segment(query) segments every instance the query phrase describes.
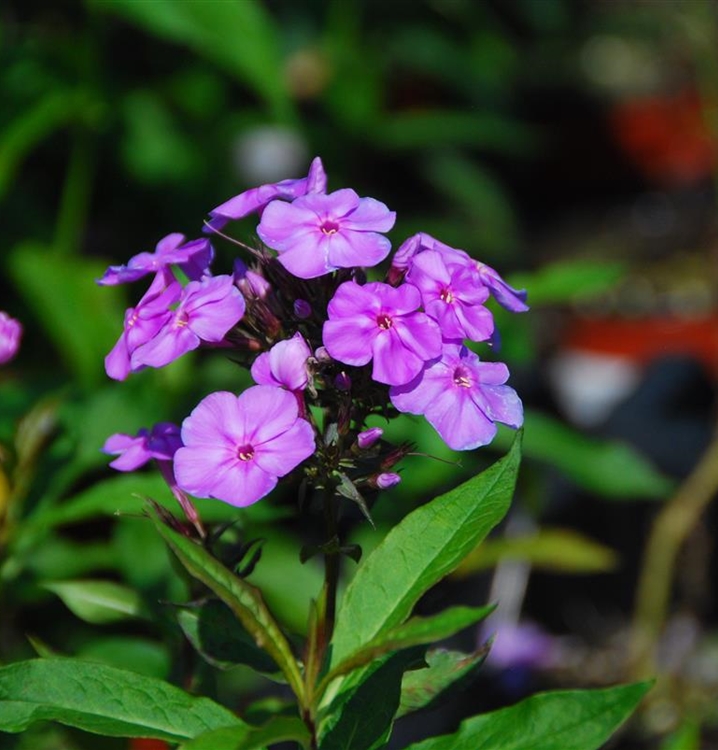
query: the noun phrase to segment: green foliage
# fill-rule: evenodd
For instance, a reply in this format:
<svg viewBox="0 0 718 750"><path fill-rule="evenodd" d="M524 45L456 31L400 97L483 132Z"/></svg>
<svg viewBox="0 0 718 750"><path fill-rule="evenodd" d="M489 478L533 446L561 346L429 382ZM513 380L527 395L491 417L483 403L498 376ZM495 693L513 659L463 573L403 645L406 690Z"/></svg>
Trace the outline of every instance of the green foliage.
<svg viewBox="0 0 718 750"><path fill-rule="evenodd" d="M511 536L488 540L473 550L452 574L456 577L463 577L484 570L489 570L502 560L519 560L527 562L535 569L566 573L598 573L613 570L617 563L617 555L613 550L577 532L567 529L543 527L534 534Z"/></svg>
<svg viewBox="0 0 718 750"><path fill-rule="evenodd" d="M525 435L523 450L525 457L543 461L555 467L581 487L609 500L655 500L665 498L674 489L674 482L652 466L649 461L627 443L591 438L545 414L529 409L525 413L524 427ZM506 435L498 437L497 444L507 443L511 436Z"/></svg>
<svg viewBox="0 0 718 750"><path fill-rule="evenodd" d="M78 580L74 581L60 581L44 584L44 588L58 595L69 609L80 619L93 624L104 624L137 618L146 617L147 613L140 597L134 590L115 582L98 580Z"/></svg>
<svg viewBox="0 0 718 750"><path fill-rule="evenodd" d="M280 742L293 740L297 742L304 748L308 748L310 739L306 728L302 721L296 718L279 716L271 720L261 727L257 728L246 728L236 727L213 730L181 745L179 750L262 750L269 745Z"/></svg>
<svg viewBox="0 0 718 750"><path fill-rule="evenodd" d="M421 595L455 568L468 553L503 518L512 497L520 459L520 442L517 438L508 455L481 474L414 511L388 533L385 539L359 566L342 600L332 642L332 662L334 666L381 633L404 621Z"/></svg>
<svg viewBox="0 0 718 750"><path fill-rule="evenodd" d="M0 731L21 732L37 721L55 721L90 732L109 736L157 738L176 742L192 738L213 728L241 726L242 722L231 712L209 699L193 697L176 687L156 679L94 663L69 659L40 659L15 663L0 669Z"/></svg>
<svg viewBox="0 0 718 750"><path fill-rule="evenodd" d="M455 690L466 685L476 674L488 654L488 645L473 653L467 654L460 652L442 649L430 649L425 656L426 666L406 672L403 677L400 703L396 718L423 709L429 710L446 701Z"/></svg>
<svg viewBox="0 0 718 750"><path fill-rule="evenodd" d="M598 750L634 710L649 688L647 682L600 690L572 691L537 694L511 707L465 720L456 733L428 739L411 745L407 750L463 750L470 747L479 750Z"/></svg>
<svg viewBox="0 0 718 750"><path fill-rule="evenodd" d="M211 589L232 611L245 629L254 639L257 646L264 649L272 657L283 673L297 696L301 697L304 690L297 662L286 638L275 620L268 610L258 589L233 574L200 545L156 521L156 527L171 549L188 572Z"/></svg>

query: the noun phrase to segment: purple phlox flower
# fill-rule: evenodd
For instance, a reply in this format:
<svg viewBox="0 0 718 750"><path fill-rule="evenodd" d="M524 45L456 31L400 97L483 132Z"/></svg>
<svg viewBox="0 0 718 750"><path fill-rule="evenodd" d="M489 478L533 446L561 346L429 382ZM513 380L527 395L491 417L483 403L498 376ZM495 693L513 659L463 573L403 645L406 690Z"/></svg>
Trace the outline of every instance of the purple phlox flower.
<svg viewBox="0 0 718 750"><path fill-rule="evenodd" d="M308 386L309 375L307 367L307 360L311 355L311 351L302 335L298 332L290 339L278 342L267 352L260 354L253 363L251 369L251 375L257 384L283 387L291 391L302 391Z"/></svg>
<svg viewBox="0 0 718 750"><path fill-rule="evenodd" d="M417 255L413 258L405 280L420 290L426 313L438 322L444 339L459 339L468 338L474 341L484 341L490 338L494 329L493 315L483 304L488 298L489 292L485 287L476 283L476 274L474 270L463 265L446 263L441 253L430 249Z"/></svg>
<svg viewBox="0 0 718 750"><path fill-rule="evenodd" d="M272 288L270 282L257 272L250 270L244 262L240 258L234 260L234 270L233 275L235 283L242 293L247 299L265 299Z"/></svg>
<svg viewBox="0 0 718 750"><path fill-rule="evenodd" d="M375 486L379 489L388 489L400 483L401 479L400 474L389 472L379 474L373 478L372 483Z"/></svg>
<svg viewBox="0 0 718 750"><path fill-rule="evenodd" d="M373 445L383 436L383 429L378 427L372 427L357 434L357 441L358 447L363 450L370 448Z"/></svg>
<svg viewBox="0 0 718 750"><path fill-rule="evenodd" d="M361 198L352 189L342 189L329 194L308 194L290 203L276 201L269 204L263 213L257 232L264 243L279 253L279 261L292 275L306 279L318 277L338 269L359 266L373 266L385 259L391 248L391 243L381 232L388 232L394 225L395 215L386 205L372 198Z"/></svg>
<svg viewBox="0 0 718 750"><path fill-rule="evenodd" d="M482 262L474 261L475 267L477 268L481 281L489 290L499 304L506 309L512 312L526 312L529 308L526 303L527 297L527 290L518 290L507 284L495 270Z"/></svg>
<svg viewBox="0 0 718 750"><path fill-rule="evenodd" d="M0 366L14 358L19 348L23 330L21 323L4 312L0 311Z"/></svg>
<svg viewBox="0 0 718 750"><path fill-rule="evenodd" d="M207 277L200 281L192 281L183 290L178 304L152 339L138 347L131 353L131 363L133 371L141 366L163 367L204 342L217 344L222 341L227 333L242 317L245 311L245 301L229 274L213 277Z"/></svg>
<svg viewBox="0 0 718 750"><path fill-rule="evenodd" d="M290 201L310 193L326 193L326 176L320 157L315 157L311 164L307 177L299 179L290 179L272 184L266 184L243 192L210 211L210 221L206 223L205 231L220 230L231 220L237 220L245 217L252 213L261 211L271 202L275 200Z"/></svg>
<svg viewBox="0 0 718 750"><path fill-rule="evenodd" d="M197 529L202 537L206 534L196 509L190 500L177 484L172 465L173 457L182 444L179 426L172 423L158 423L149 431L142 427L136 436L119 433L109 437L103 447L104 453L120 456L108 465L119 471L132 471L142 466L152 459L156 460L162 476L188 519Z"/></svg>
<svg viewBox="0 0 718 750"><path fill-rule="evenodd" d="M152 339L172 315L171 306L177 302L183 290L169 268L163 268L158 272L149 288L136 307L126 309L123 332L115 345L105 358L105 366L108 376L117 380L124 380L130 372L142 369L141 365L132 363L132 356L135 350Z"/></svg>
<svg viewBox="0 0 718 750"><path fill-rule="evenodd" d="M421 295L416 287L406 284L397 288L378 282L369 283L362 286L350 280L340 285L328 306L328 319L323 328L323 343L330 355L336 360L354 366L364 365L373 359L372 377L376 381L392 385L399 385L409 382L420 372L426 362L438 356L441 351L441 334L437 323L418 309L421 304Z"/></svg>
<svg viewBox="0 0 718 750"><path fill-rule="evenodd" d="M512 312L523 312L529 309L526 303L527 295L526 290L518 290L508 285L494 269L481 262L474 259L466 252L452 247L425 233L419 233L409 238L399 247L394 255L389 273L389 280L396 284L403 276L424 253L433 251L441 255L446 267L463 266L473 272L475 284L486 287L500 305Z"/></svg>
<svg viewBox="0 0 718 750"><path fill-rule="evenodd" d="M202 238L184 244L185 238L183 234L173 233L160 240L154 253L144 252L136 255L130 259L126 265L110 266L101 279L96 282L101 285L115 285L135 281L151 273L155 273L171 265L178 265L189 279L198 279L209 272L209 267L213 258L213 249L208 239Z"/></svg>
<svg viewBox="0 0 718 750"><path fill-rule="evenodd" d="M396 251L392 259L391 270L396 272L400 276L409 269L415 256L425 251L433 251L439 253L447 263L464 263L469 264L471 260L470 256L464 251L452 247L440 241L425 233L421 232L410 237L402 243Z"/></svg>
<svg viewBox="0 0 718 750"><path fill-rule="evenodd" d="M390 388L390 400L399 411L424 415L448 445L455 450L468 450L490 443L496 432L496 421L516 428L520 427L523 421L523 407L518 395L510 386L505 385L509 375L506 364L480 361L479 357L464 346L454 343L445 343L441 358L429 365L410 383Z"/></svg>
<svg viewBox="0 0 718 750"><path fill-rule="evenodd" d="M171 461L175 453L182 445L179 426L167 422L154 425L150 431L145 428L140 429L136 436L120 433L114 434L107 439L102 449L106 454L119 456L108 465L119 471L133 471L142 466L152 459L160 461Z"/></svg>
<svg viewBox="0 0 718 750"><path fill-rule="evenodd" d="M527 621L516 623L499 621L495 629L495 636L487 659L488 663L499 669L507 669L519 667L524 667L534 669L546 669L551 667L555 662L559 650L557 640L534 623ZM486 636L492 635L487 627L483 629Z"/></svg>
<svg viewBox="0 0 718 750"><path fill-rule="evenodd" d="M314 431L309 423L299 417L297 404L293 394L275 386L258 385L245 390L239 397L227 392L215 392L204 398L183 422L181 435L184 446L176 452L174 462L175 474L180 487L195 496L215 498L240 507L250 505L266 495L276 486L279 477L285 476L315 451Z"/></svg>

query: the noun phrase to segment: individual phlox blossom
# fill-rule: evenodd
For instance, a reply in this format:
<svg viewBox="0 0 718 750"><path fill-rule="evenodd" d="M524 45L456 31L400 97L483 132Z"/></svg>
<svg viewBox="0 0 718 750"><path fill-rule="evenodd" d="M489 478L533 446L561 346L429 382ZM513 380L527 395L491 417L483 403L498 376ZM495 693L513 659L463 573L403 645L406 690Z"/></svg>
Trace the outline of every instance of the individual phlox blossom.
<svg viewBox="0 0 718 750"><path fill-rule="evenodd" d="M487 289L501 306L512 312L523 312L528 310L526 290L518 290L508 285L494 269L481 262L474 259L464 251L450 246L425 233L419 233L409 238L399 246L392 259L392 263L389 273L389 280L396 284L411 268L414 262L426 252L434 252L440 254L447 267L462 265L474 274L474 283Z"/></svg>
<svg viewBox="0 0 718 750"><path fill-rule="evenodd" d="M210 221L206 223L205 231L221 230L229 221L243 218L252 213L261 211L271 202L278 199L288 201L293 200L308 193L326 193L327 178L320 158L316 157L311 164L307 177L299 179L289 179L276 183L263 185L243 192L210 211Z"/></svg>
<svg viewBox="0 0 718 750"><path fill-rule="evenodd" d="M192 280L197 279L208 273L214 252L209 240L205 238L194 240L185 244L185 236L174 232L160 240L154 253L142 252L132 257L126 265L110 266L101 279L96 280L99 285L116 285L135 281L151 273L156 273L162 269L171 265L178 265L187 277Z"/></svg>
<svg viewBox="0 0 718 750"><path fill-rule="evenodd" d="M480 361L479 357L461 344L447 343L440 359L430 364L410 383L390 389L390 400L399 411L424 415L447 444L454 450L468 450L490 443L496 432L496 421L517 429L523 423L523 407L518 395L510 386L505 385L509 375L506 364Z"/></svg>
<svg viewBox="0 0 718 750"><path fill-rule="evenodd" d="M291 391L301 391L307 387L309 379L307 361L311 354L311 350L301 334L297 331L292 338L276 343L270 350L259 355L251 366L251 374L255 382L260 385L269 385L283 387Z"/></svg>
<svg viewBox="0 0 718 750"><path fill-rule="evenodd" d="M204 398L183 422L181 434L184 446L176 452L174 462L175 474L180 488L198 497L214 498L241 507L252 504L269 493L280 479L315 452L314 430L307 421L299 417L297 403L292 393L273 386L259 385L247 389L238 397L228 392L216 392Z"/></svg>
<svg viewBox="0 0 718 750"><path fill-rule="evenodd" d="M362 366L373 360L372 376L375 381L391 385L399 385L409 382L418 374L427 362L441 354L441 333L437 323L420 310L421 296L417 287L406 284L396 288L376 281L362 286L351 280L340 285L328 306L328 319L323 326L323 342L326 349L334 359L349 365Z"/></svg>
<svg viewBox="0 0 718 750"><path fill-rule="evenodd" d="M171 461L175 453L182 445L179 426L168 422L155 424L151 430L142 427L135 436L122 433L114 434L107 439L102 449L105 453L119 456L108 465L119 471L134 471L153 459Z"/></svg>
<svg viewBox="0 0 718 750"><path fill-rule="evenodd" d="M461 264L447 263L439 252L431 250L420 253L414 257L406 277L407 282L417 287L421 293L424 309L429 316L436 320L445 339L461 339L468 338L474 341L484 341L490 338L494 330L494 322L492 314L483 304L488 298L489 292L487 288L476 283L476 271Z"/></svg>
<svg viewBox="0 0 718 750"><path fill-rule="evenodd" d="M14 358L19 348L23 330L21 323L4 312L0 311L0 366L6 363Z"/></svg>
<svg viewBox="0 0 718 750"><path fill-rule="evenodd" d="M308 194L289 203L278 201L271 202L263 212L257 233L265 244L279 253L279 262L294 276L305 279L318 277L338 269L360 266L373 266L385 259L390 252L391 243L381 232L388 232L394 225L395 215L385 204L372 198L360 198L354 190L342 189L329 194Z"/></svg>
<svg viewBox="0 0 718 750"><path fill-rule="evenodd" d="M232 277L226 274L214 277L207 277L200 281L192 281L184 288L178 304L152 339L135 349L131 355L132 370L142 366L163 367L186 353L199 347L202 342L220 343L227 333L242 317L245 311L245 302Z"/></svg>
<svg viewBox="0 0 718 750"><path fill-rule="evenodd" d="M105 366L108 376L117 380L124 380L130 372L143 369L143 365L132 362L132 356L135 351L154 337L172 315L171 306L176 303L182 293L182 287L168 268L163 268L156 275L150 287L136 306L126 310L123 331L115 345L105 358Z"/></svg>

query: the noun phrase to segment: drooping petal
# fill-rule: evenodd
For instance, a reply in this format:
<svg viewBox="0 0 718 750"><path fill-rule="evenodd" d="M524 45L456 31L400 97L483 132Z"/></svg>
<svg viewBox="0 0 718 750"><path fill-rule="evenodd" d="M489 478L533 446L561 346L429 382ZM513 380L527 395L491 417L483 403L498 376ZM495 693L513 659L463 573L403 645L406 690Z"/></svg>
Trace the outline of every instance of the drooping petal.
<svg viewBox="0 0 718 750"><path fill-rule="evenodd" d="M454 450L469 450L490 443L496 433L497 428L491 420L468 396L467 389L451 388L442 392L427 408L425 414L426 418L439 433L448 446Z"/></svg>
<svg viewBox="0 0 718 750"><path fill-rule="evenodd" d="M423 368L425 361L413 351L406 348L394 330L381 332L375 339L373 346L373 366L372 377L375 381L391 385L402 385L412 380Z"/></svg>
<svg viewBox="0 0 718 750"><path fill-rule="evenodd" d="M360 198L357 208L341 222L343 227L368 232L388 232L393 228L396 218L396 213L389 210L387 206L382 202L370 197Z"/></svg>
<svg viewBox="0 0 718 750"><path fill-rule="evenodd" d="M334 235L328 237L328 259L333 269L339 268L364 267L372 267L383 261L391 251L391 244L387 237L373 232L357 231L353 232L338 232Z"/></svg>

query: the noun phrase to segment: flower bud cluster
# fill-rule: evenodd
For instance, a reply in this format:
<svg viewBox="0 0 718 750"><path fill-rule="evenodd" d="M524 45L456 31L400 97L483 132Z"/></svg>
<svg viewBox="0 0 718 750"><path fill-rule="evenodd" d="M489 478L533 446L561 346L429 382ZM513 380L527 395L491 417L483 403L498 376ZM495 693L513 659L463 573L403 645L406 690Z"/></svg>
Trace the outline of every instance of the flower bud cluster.
<svg viewBox="0 0 718 750"><path fill-rule="evenodd" d="M365 270L388 259L392 246L386 234L394 225L396 215L381 202L345 188L329 193L322 162L316 157L306 177L247 190L211 211L205 230L216 233L228 223L256 213L260 217L256 232L263 246L250 252L250 263L237 259L231 274L214 275L210 268L215 255L208 237L186 242L182 235L170 234L159 242L154 253L140 253L123 266L111 266L98 283L108 285L135 281L151 275L153 280L137 305L126 312L122 335L106 359L107 375L118 380L147 367L161 367L198 347L222 349L250 370L255 385L240 394L218 392L207 395L180 426L160 425L135 437L112 436L104 450L119 457L111 465L127 471L155 458L176 495L215 498L237 506L248 506L268 494L282 478L301 464L310 482L316 487L331 487L348 497L361 498L360 492L389 488L400 481L400 474L390 470L410 448L387 444L380 428L366 426L369 416L394 417L400 412L424 415L451 449L468 450L492 441L498 421L518 429L522 422L522 403L507 382L508 370L504 364L482 361L464 342L495 342L498 337L487 301L490 296L514 313L526 310L526 292L512 289L493 269L423 233L409 238L396 251L383 281L367 281Z"/></svg>

